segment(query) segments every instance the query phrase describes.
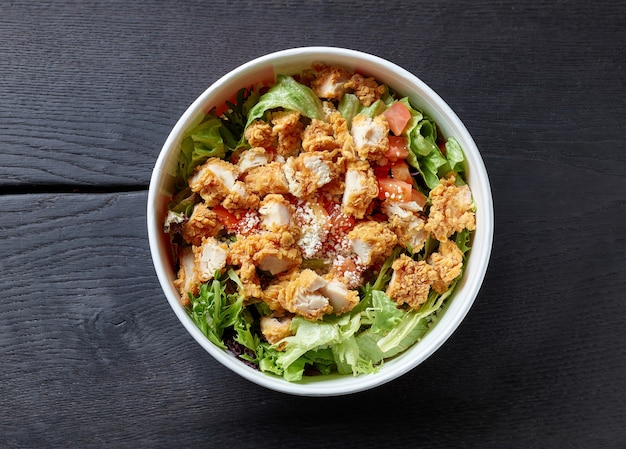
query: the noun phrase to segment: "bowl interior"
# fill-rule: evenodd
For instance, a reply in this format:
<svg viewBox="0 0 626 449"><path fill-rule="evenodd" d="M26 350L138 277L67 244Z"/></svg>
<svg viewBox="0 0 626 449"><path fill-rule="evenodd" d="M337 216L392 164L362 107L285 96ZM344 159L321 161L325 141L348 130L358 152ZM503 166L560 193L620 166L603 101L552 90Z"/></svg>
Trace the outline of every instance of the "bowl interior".
<svg viewBox="0 0 626 449"><path fill-rule="evenodd" d="M196 341L221 363L250 381L271 389L297 395L324 396L352 393L377 386L398 377L416 366L432 354L455 330L468 312L478 293L486 271L493 239L493 207L490 186L484 164L475 143L464 125L447 104L429 87L414 75L391 62L369 54L346 49L327 47L306 47L287 50L263 56L243 65L221 78L200 95L177 122L166 141L158 158L150 182L147 219L150 248L157 275L168 301L181 322ZM179 295L173 283L176 277L172 264L168 237L162 233L162 223L172 193L182 133L201 120L210 109L221 105L242 87L248 87L264 81L273 81L275 74L293 74L309 67L315 62L340 65L349 70L373 77L396 90L401 96L408 96L415 105L435 120L445 137L454 136L463 148L467 164L466 177L477 205L475 234L472 248L463 278L458 284L452 297L447 300L445 312L436 325L415 345L394 359L387 361L376 374L355 377L338 375L309 377L299 382L288 382L276 376L255 370L243 364L230 354L214 346L199 330L179 303Z"/></svg>

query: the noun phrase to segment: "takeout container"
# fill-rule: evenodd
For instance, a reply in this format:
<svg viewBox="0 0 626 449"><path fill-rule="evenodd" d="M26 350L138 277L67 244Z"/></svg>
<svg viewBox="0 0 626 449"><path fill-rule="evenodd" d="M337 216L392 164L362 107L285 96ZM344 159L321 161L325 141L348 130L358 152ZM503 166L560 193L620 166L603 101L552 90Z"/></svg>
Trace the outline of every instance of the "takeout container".
<svg viewBox="0 0 626 449"><path fill-rule="evenodd" d="M180 321L193 338L219 362L244 378L269 389L296 395L317 396L341 395L370 389L397 378L419 365L437 350L459 326L477 297L486 272L491 251L493 235L493 205L488 175L476 145L465 126L449 106L428 86L416 76L391 62L373 55L348 49L329 47L305 47L285 50L263 56L242 65L216 81L193 102L174 126L159 155L150 182L147 209L148 234L151 253L157 275L168 302ZM435 326L416 344L394 359L386 361L376 374L355 376L347 375L334 375L309 377L295 383L286 381L280 377L253 369L234 357L231 353L214 346L199 330L179 302L180 296L173 283L176 277L170 255L169 241L162 228L168 202L171 197L182 136L185 131L195 124L212 108L221 106L241 88L272 80L276 74L293 74L310 67L315 61L339 66L372 77L396 90L400 96L408 96L415 106L434 119L444 137L455 136L464 151L467 165L466 176L477 206L475 235L463 278L457 285L455 292L447 301L445 311Z"/></svg>

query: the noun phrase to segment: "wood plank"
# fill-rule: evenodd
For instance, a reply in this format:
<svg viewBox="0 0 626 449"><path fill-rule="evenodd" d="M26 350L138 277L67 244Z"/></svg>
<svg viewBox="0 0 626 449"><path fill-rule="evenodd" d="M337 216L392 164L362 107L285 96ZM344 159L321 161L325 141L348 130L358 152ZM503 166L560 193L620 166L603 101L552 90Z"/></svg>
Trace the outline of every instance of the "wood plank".
<svg viewBox="0 0 626 449"><path fill-rule="evenodd" d="M359 49L386 57L422 77L456 109L479 141L485 154L496 153L538 136L556 157L567 149L553 149L573 132L590 144L594 155L611 150L610 145L622 142L618 129L624 118L623 104L613 100L623 93L623 78L619 63L626 32L621 22L626 8L620 1L571 6L504 3L497 5L481 3L472 9L458 0L401 14L387 15L385 29L393 29L393 34L416 40L412 45L399 45L397 39L363 39L363 30L381 30L380 2L360 1L358 30L345 22L354 13L348 4L302 3L286 12L281 2L260 1L243 8L224 2L216 9L194 1L174 8L150 1L91 4L19 2L3 8L0 20L0 93L0 188L23 192L23 185L96 185L145 186L160 149L174 123L190 103L216 79L243 62L268 52L301 45L333 45ZM405 11L406 2L388 1L386 11ZM504 134L494 132L493 125L502 124Z"/></svg>
<svg viewBox="0 0 626 449"><path fill-rule="evenodd" d="M542 185L530 186L530 192L514 203L505 201L513 195L504 179L494 179L502 188L493 261L484 287L466 322L431 359L404 377L372 392L323 400L295 398L267 391L235 376L212 359L188 336L170 309L158 285L149 255L145 223L146 193L25 195L0 197L0 207L3 212L0 283L4 287L0 307L0 395L4 409L12 412L3 418L0 445L12 447L67 446L69 434L73 445L80 447L95 443L116 447L196 445L208 441L215 447L237 442L237 447L273 447L287 434L314 441L310 447L331 447L337 437L370 447L383 446L391 439L400 446L434 441L451 448L458 440L505 445L534 441L526 432L534 409L559 411L532 421L533 431L548 445L557 443L551 435L567 433L578 441L592 443L598 441L584 429L603 429L612 441L626 436L621 424L606 419L621 409L626 383L623 377L625 346L622 334L625 312L622 297L626 267L623 251L611 244L626 232L625 211L612 208L620 201L617 192L581 210L550 196ZM420 426L398 432L396 415L380 411L397 409L414 411ZM375 434L357 432L365 422L374 421L379 429ZM548 198L541 208L534 206L542 194ZM590 238L572 239L568 229ZM540 162L529 168L551 170ZM511 171L517 162L504 161ZM580 412L592 406L596 413Z"/></svg>

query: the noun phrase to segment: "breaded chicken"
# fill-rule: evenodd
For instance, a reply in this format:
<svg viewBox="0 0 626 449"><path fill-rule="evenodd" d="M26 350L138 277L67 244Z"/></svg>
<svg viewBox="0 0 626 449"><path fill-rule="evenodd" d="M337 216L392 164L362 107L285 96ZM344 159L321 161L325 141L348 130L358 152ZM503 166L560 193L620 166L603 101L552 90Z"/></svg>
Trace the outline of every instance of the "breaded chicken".
<svg viewBox="0 0 626 449"><path fill-rule="evenodd" d="M243 263L239 269L235 270L243 286L243 291L239 292L244 296L247 305L255 301L253 300L263 298L263 292L260 283L259 277L255 266L250 262Z"/></svg>
<svg viewBox="0 0 626 449"><path fill-rule="evenodd" d="M281 229L289 229L293 224L292 216L294 212L294 206L280 194L269 194L264 197L260 204L259 211L262 227L266 230L273 231L277 231Z"/></svg>
<svg viewBox="0 0 626 449"><path fill-rule="evenodd" d="M289 157L283 167L283 170L289 186L289 193L301 199L308 198L314 195L317 189L329 183L336 178L339 170L332 161L332 156L326 152L318 152L314 153L302 153L296 157Z"/></svg>
<svg viewBox="0 0 626 449"><path fill-rule="evenodd" d="M356 158L356 153L354 141L349 129L348 121L336 110L330 110L327 118L332 127L332 132L336 143L339 148L341 148L342 155L348 160L352 160Z"/></svg>
<svg viewBox="0 0 626 449"><path fill-rule="evenodd" d="M318 291L327 285L326 281L312 270L306 269L301 272L294 274L284 287L284 293L281 298L281 302L284 308L291 312L313 321L320 319L326 314L330 313L334 310L328 298Z"/></svg>
<svg viewBox="0 0 626 449"><path fill-rule="evenodd" d="M314 118L309 125L304 130L302 134L302 149L307 152L322 151L331 151L339 147L333 135L333 128L331 124Z"/></svg>
<svg viewBox="0 0 626 449"><path fill-rule="evenodd" d="M275 275L289 270L301 264L302 258L293 235L287 231L279 232L267 232L260 234L255 234L240 238L230 246L230 260L232 264L241 266L247 263L252 263L259 269Z"/></svg>
<svg viewBox="0 0 626 449"><path fill-rule="evenodd" d="M424 261L416 261L403 254L392 263L393 274L386 290L387 295L399 305L406 304L414 310L419 310L421 306L428 298L431 284L437 275L434 269Z"/></svg>
<svg viewBox="0 0 626 449"><path fill-rule="evenodd" d="M255 167L263 166L268 163L272 160L272 155L265 148L261 147L253 147L249 149L242 152L239 156L237 163L238 168L240 173L244 173Z"/></svg>
<svg viewBox="0 0 626 449"><path fill-rule="evenodd" d="M220 203L231 191L239 175L239 170L236 166L224 160L217 158L209 158L205 163L195 169L194 173L189 179L189 186L193 192L199 193L208 206L212 207Z"/></svg>
<svg viewBox="0 0 626 449"><path fill-rule="evenodd" d="M295 111L279 111L271 114L272 132L272 136L276 139L277 145L276 150L278 154L285 156L293 155L297 153L301 145L301 135L304 127L300 119L300 113Z"/></svg>
<svg viewBox="0 0 626 449"><path fill-rule="evenodd" d="M369 164L364 161L351 161L346 164L345 185L342 201L342 210L346 215L353 216L357 218L363 218L371 204L372 200L378 196L378 184L374 173Z"/></svg>
<svg viewBox="0 0 626 449"><path fill-rule="evenodd" d="M425 219L418 213L423 209L415 202L396 202L387 200L382 203L381 209L388 217L389 226L398 237L398 243L404 247L410 246L413 253L419 252L423 247L428 236L428 234L425 229Z"/></svg>
<svg viewBox="0 0 626 449"><path fill-rule="evenodd" d="M258 209L260 199L258 195L250 190L244 182L240 181L236 181L231 190L225 198L222 203L223 206L230 211L241 209Z"/></svg>
<svg viewBox="0 0 626 449"><path fill-rule="evenodd" d="M195 246L200 246L202 242L202 237L214 237L223 227L222 223L218 220L215 212L211 209L207 207L205 203L199 203L194 206L193 211L188 221L182 225L182 235L185 240Z"/></svg>
<svg viewBox="0 0 626 449"><path fill-rule="evenodd" d="M194 261L194 275L198 282L204 283L213 278L216 271L221 270L226 266L228 252L228 248L226 244L219 241L212 237L204 237L201 244L202 245L193 247Z"/></svg>
<svg viewBox="0 0 626 449"><path fill-rule="evenodd" d="M438 251L430 255L428 262L437 273L437 279L433 282L432 287L437 293L443 293L448 290L450 285L461 273L463 265L463 253L454 242L449 240L440 243Z"/></svg>
<svg viewBox="0 0 626 449"><path fill-rule="evenodd" d="M311 87L318 97L328 99L335 99L339 100L344 94L346 89L345 84L351 79L351 74L339 67L322 64L316 64L312 66L315 76L314 80L311 83Z"/></svg>
<svg viewBox="0 0 626 449"><path fill-rule="evenodd" d="M276 145L275 139L272 133L272 126L264 121L256 119L245 129L244 136L246 140L247 140L251 147L261 147L268 149Z"/></svg>
<svg viewBox="0 0 626 449"><path fill-rule="evenodd" d="M177 274L177 278L174 282L174 285L180 293L181 297L181 303L185 308L191 304L188 296L188 292L194 295L198 294L198 281L195 277L194 270L195 263L194 262L194 255L192 247L184 247L180 252L179 258L180 262L180 266Z"/></svg>
<svg viewBox="0 0 626 449"><path fill-rule="evenodd" d="M270 193L285 194L289 193L289 186L283 170L283 164L279 162L271 162L268 164L253 168L248 171L243 180L250 192L254 193L261 198Z"/></svg>
<svg viewBox="0 0 626 449"><path fill-rule="evenodd" d="M260 318L260 330L265 339L271 344L276 344L281 340L293 334L290 329L292 318L291 316L273 317L265 316ZM275 348L280 351L284 349L285 345L279 345Z"/></svg>
<svg viewBox="0 0 626 449"><path fill-rule="evenodd" d="M372 118L362 114L357 114L352 121L351 134L353 139L356 151L360 158L371 162L382 161L386 161L385 154L389 147L389 125L386 119L382 114Z"/></svg>
<svg viewBox="0 0 626 449"><path fill-rule="evenodd" d="M333 313L339 315L351 311L360 301L360 299L357 291L349 289L344 283L336 279L332 279L323 287L319 289L320 293L327 297L333 309Z"/></svg>
<svg viewBox="0 0 626 449"><path fill-rule="evenodd" d="M365 78L361 75L355 73L344 86L347 89L351 89L364 106L369 106L379 99L381 95L385 93L386 89L384 85L380 85L371 77Z"/></svg>
<svg viewBox="0 0 626 449"><path fill-rule="evenodd" d="M454 233L467 229L471 231L475 230L475 213L471 210L472 206L472 195L468 185L458 186L455 185L455 177L452 173L441 179L439 184L431 190L429 196L432 202L430 209L427 223L425 229L433 234L437 240L444 242Z"/></svg>
<svg viewBox="0 0 626 449"><path fill-rule="evenodd" d="M352 250L359 258L360 263L368 267L382 261L390 255L397 243L398 239L395 233L390 229L386 223L374 221L366 221L356 225L348 234L348 238L351 244Z"/></svg>

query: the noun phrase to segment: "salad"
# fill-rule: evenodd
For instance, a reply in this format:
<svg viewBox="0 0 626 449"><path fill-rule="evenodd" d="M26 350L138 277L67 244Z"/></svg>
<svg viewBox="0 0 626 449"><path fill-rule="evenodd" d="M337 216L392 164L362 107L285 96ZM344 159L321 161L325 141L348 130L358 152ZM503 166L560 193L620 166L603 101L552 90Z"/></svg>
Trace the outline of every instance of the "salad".
<svg viewBox="0 0 626 449"><path fill-rule="evenodd" d="M389 87L372 78L338 67L319 63L295 75L277 75L274 83L243 88L226 104L207 113L182 139L175 192L164 220L164 231L169 235L177 276L175 283L188 314L212 343L233 353L242 363L295 382L306 376L334 373L358 375L376 372L384 362L417 343L434 323L463 273L475 226L475 203L464 177L464 153L455 138L442 136L434 121Z"/></svg>

